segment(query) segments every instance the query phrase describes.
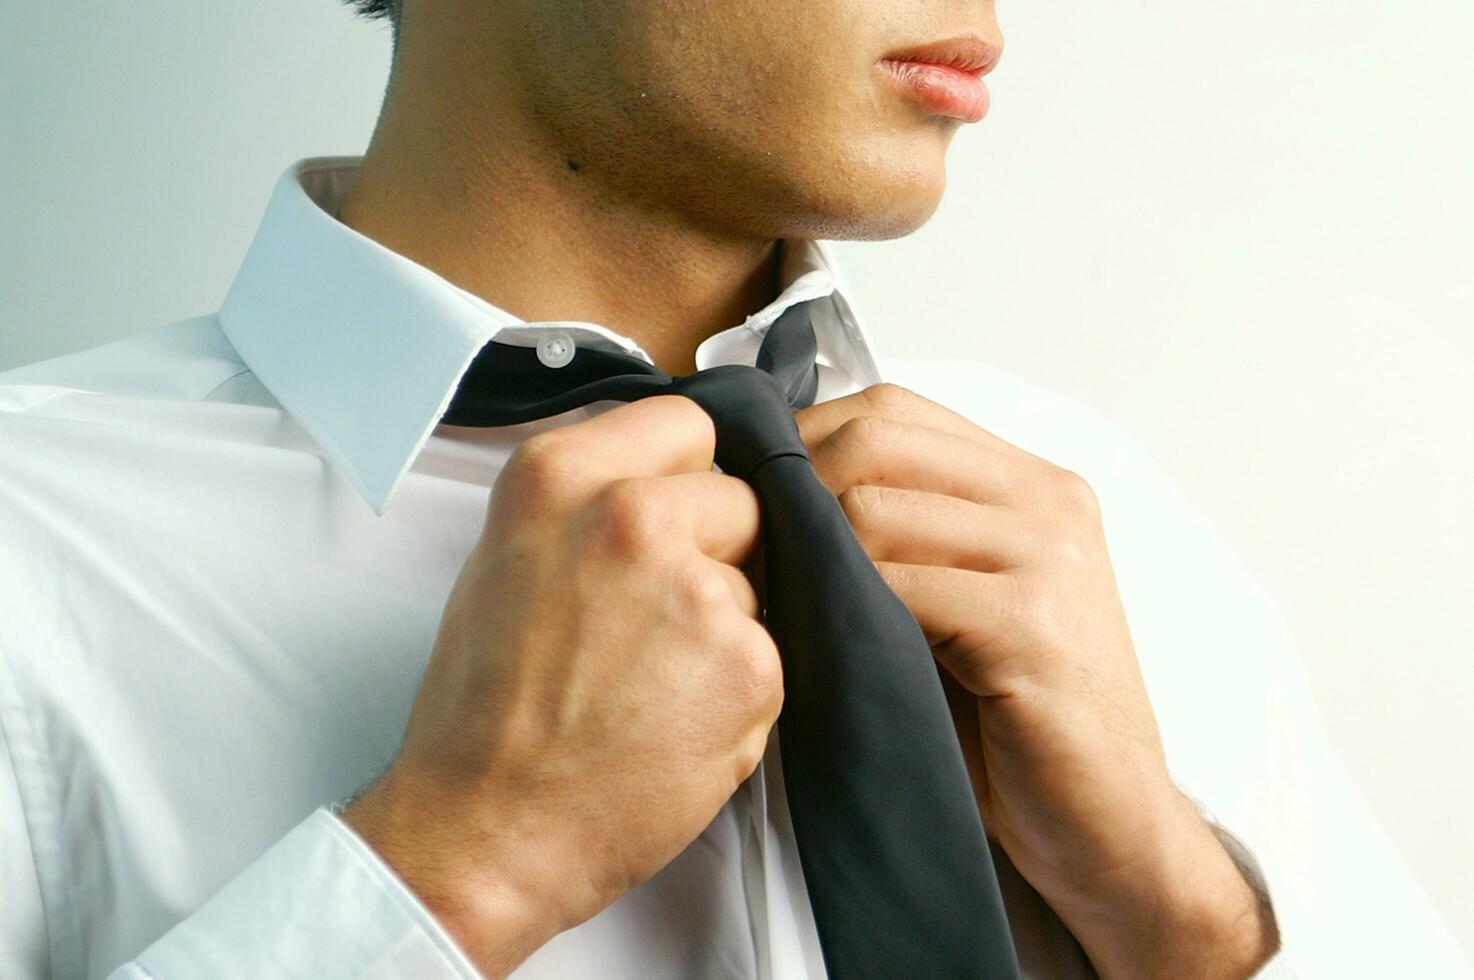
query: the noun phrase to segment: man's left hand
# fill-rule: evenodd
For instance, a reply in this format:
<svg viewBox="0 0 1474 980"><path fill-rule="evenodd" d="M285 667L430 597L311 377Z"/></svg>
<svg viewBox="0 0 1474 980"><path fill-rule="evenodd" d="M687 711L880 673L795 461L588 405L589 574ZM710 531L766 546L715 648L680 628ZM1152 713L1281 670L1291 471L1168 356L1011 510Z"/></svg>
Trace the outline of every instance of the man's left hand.
<svg viewBox="0 0 1474 980"><path fill-rule="evenodd" d="M1019 871L1071 928L1101 977L1246 977L1257 971L1277 944L1273 921L1190 800L1171 783L1106 546L1097 497L1082 476L1031 454L906 388L886 382L794 413L818 476L837 497L876 568L915 616L937 658L984 823Z"/></svg>

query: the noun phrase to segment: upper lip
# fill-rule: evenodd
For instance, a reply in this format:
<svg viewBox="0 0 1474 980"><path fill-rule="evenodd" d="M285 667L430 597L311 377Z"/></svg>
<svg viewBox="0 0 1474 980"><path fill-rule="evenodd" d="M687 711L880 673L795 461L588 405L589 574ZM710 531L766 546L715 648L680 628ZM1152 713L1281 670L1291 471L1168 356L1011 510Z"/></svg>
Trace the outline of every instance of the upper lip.
<svg viewBox="0 0 1474 980"><path fill-rule="evenodd" d="M883 60L916 61L952 67L982 76L994 69L1001 54L1001 44L986 40L980 34L968 33L887 54Z"/></svg>

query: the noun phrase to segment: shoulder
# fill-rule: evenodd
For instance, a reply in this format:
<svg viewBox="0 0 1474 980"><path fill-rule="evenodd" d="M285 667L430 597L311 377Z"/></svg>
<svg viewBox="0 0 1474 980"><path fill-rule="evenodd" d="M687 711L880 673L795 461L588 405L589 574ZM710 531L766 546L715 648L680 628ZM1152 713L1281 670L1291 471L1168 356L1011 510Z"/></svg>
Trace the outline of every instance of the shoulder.
<svg viewBox="0 0 1474 980"><path fill-rule="evenodd" d="M259 384L210 315L159 325L96 346L0 371L0 470L0 541L42 525L90 520L107 507L101 498L161 500L185 488L169 475L201 464L223 447L278 442L293 429L279 425L282 409Z"/></svg>
<svg viewBox="0 0 1474 980"><path fill-rule="evenodd" d="M178 453L185 441L198 445L226 440L235 443L261 440L283 413L280 405L242 360L212 314L158 325L95 346L0 371L0 440L15 451L0 456L0 501L30 474L37 479L78 479L84 471L101 472L111 457L124 457L137 470L147 466L153 453Z"/></svg>
<svg viewBox="0 0 1474 980"><path fill-rule="evenodd" d="M208 394L244 370L211 315L158 325L105 343L0 371L0 544L0 594L18 614L0 619L0 653L15 671L23 661L35 665L33 651L62 649L61 635L81 613L83 582L92 588L109 579L120 590L130 587L115 548L149 537L140 516L148 512L164 471L157 444L191 428L190 411Z"/></svg>
<svg viewBox="0 0 1474 980"><path fill-rule="evenodd" d="M191 401L206 397L223 382L248 371L211 314L154 326L95 346L0 371L0 413L27 412L48 400L72 394Z"/></svg>
<svg viewBox="0 0 1474 980"><path fill-rule="evenodd" d="M240 360L211 315L157 326L110 342L0 372L0 595L26 615L0 618L0 647L41 644L44 632L78 622L83 606L105 607L100 596L137 594L141 567L167 569L205 551L231 524L227 506L237 515L266 491L256 489L273 471L310 471L312 446L296 426L283 423L283 413Z"/></svg>

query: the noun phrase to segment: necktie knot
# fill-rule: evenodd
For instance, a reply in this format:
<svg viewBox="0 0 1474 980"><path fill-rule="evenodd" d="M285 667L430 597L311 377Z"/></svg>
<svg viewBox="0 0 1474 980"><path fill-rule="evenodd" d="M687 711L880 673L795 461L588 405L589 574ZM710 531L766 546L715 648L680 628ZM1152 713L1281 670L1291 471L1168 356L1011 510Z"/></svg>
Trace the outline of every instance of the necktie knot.
<svg viewBox="0 0 1474 980"><path fill-rule="evenodd" d="M753 366L741 365L719 365L674 378L666 389L669 393L685 395L698 403L713 419L716 432L716 463L725 473L747 480L761 465L782 455L809 458L784 390L772 373Z"/></svg>

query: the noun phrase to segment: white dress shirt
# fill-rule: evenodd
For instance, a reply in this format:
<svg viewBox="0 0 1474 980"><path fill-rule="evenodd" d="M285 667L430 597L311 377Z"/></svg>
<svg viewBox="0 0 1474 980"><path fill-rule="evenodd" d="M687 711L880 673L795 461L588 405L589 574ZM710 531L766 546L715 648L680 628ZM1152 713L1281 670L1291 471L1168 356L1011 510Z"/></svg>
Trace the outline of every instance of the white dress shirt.
<svg viewBox="0 0 1474 980"><path fill-rule="evenodd" d="M581 344L647 355L633 340L592 322L525 323L335 220L358 157L301 160L283 174L221 310L0 374L0 978L472 978L477 971L412 893L326 805L368 782L394 755L452 583L483 525L489 488L510 452L527 434L587 418L621 403L606 400L528 424L485 430L437 424L464 369L487 340L526 344L557 330ZM816 296L821 402L891 380L951 407L999 436L1085 476L1100 498L1117 578L1173 772L1182 787L1249 846L1276 905L1285 947L1265 976L1450 978L1471 975L1444 926L1326 745L1286 624L1225 546L1135 441L1077 402L980 362L878 357L825 242L790 241L783 251L782 294L767 307L699 345L696 367L752 362L765 330L788 305ZM696 841L657 875L535 952L513 975L521 979L823 978L824 973L786 809L775 734L763 761ZM1009 912L1028 977L1090 977L1077 945L1004 858L999 861Z"/></svg>

